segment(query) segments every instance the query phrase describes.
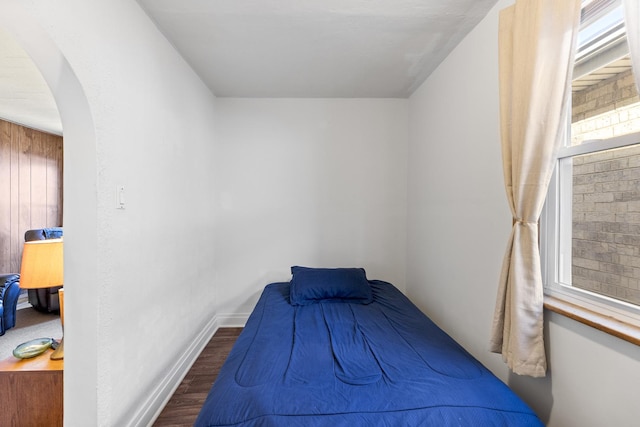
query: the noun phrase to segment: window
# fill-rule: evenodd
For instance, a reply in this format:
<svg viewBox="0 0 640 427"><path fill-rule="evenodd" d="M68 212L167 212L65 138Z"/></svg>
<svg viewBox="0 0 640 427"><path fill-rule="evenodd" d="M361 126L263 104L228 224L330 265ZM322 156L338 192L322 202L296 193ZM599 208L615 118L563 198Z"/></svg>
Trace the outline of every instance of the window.
<svg viewBox="0 0 640 427"><path fill-rule="evenodd" d="M570 126L566 141L560 152L541 220L541 250L546 294L633 325L640 327L640 99L637 92L627 44L621 0L593 0L584 2L574 75Z"/></svg>

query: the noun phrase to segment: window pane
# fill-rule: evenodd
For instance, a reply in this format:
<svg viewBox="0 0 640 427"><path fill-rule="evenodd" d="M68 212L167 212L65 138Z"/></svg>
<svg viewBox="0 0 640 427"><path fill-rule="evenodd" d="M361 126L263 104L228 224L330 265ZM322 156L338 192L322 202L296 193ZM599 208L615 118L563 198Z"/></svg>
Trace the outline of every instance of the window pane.
<svg viewBox="0 0 640 427"><path fill-rule="evenodd" d="M628 55L574 81L572 103L571 146L579 145L585 141L610 138L640 131L640 99L637 90L629 56Z"/></svg>
<svg viewBox="0 0 640 427"><path fill-rule="evenodd" d="M640 100L634 78L626 36L622 7L619 1L605 0L589 1L583 10L583 23L580 31L578 51L575 64L572 97L571 137L569 142L571 146L579 145L585 141L598 140L634 133L640 131Z"/></svg>
<svg viewBox="0 0 640 427"><path fill-rule="evenodd" d="M571 273L573 286L632 303L640 305L640 144L627 147L573 157L572 258L572 266Z"/></svg>
<svg viewBox="0 0 640 427"><path fill-rule="evenodd" d="M573 83L570 146L582 145L588 153L565 158L560 162L560 245L559 256L565 260L560 263L560 282L582 289L640 306L640 136L635 145L606 150L600 143L583 145L586 141L602 140L640 132L640 101L630 59L620 3L602 0L600 5L593 2L593 17L582 27Z"/></svg>

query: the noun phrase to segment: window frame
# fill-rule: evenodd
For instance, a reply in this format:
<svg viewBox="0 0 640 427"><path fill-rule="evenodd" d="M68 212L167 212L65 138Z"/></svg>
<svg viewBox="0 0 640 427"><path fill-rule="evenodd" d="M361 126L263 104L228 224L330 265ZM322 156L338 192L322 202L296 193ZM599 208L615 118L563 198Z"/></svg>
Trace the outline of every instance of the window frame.
<svg viewBox="0 0 640 427"><path fill-rule="evenodd" d="M566 160L576 156L640 144L640 132L603 140L589 141L577 146L561 148L558 153L554 172L550 183L546 201L542 212L540 224L541 228L540 238L541 262L545 295L579 306L595 313L599 313L617 320L640 328L640 306L610 297L572 286L565 282L570 281L571 264L572 184L572 173L570 165ZM561 179L564 172L566 179Z"/></svg>
<svg viewBox="0 0 640 427"><path fill-rule="evenodd" d="M575 156L640 144L640 132L601 140L584 141L580 145L570 146L570 121L568 116L568 125L565 142L558 152L556 164L540 219L540 257L544 290L544 306L548 309L638 345L640 345L640 306L583 289L571 286L572 208L573 199L571 158ZM619 0L599 0L605 15L620 4ZM598 18L590 17L583 25L590 25ZM620 49L619 37L611 44ZM580 73L584 73L583 66L576 64L576 70L580 67Z"/></svg>

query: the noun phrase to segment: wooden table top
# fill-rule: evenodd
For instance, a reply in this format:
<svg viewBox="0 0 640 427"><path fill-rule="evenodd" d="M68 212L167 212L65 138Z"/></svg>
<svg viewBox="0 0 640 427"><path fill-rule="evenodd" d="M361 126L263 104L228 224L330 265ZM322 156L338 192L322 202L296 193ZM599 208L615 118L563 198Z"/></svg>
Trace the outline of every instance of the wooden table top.
<svg viewBox="0 0 640 427"><path fill-rule="evenodd" d="M40 371L59 370L63 370L64 366L64 359L56 360L51 360L50 356L53 351L50 347L42 354L32 358L26 359L19 359L12 356L0 361L0 372L23 371Z"/></svg>

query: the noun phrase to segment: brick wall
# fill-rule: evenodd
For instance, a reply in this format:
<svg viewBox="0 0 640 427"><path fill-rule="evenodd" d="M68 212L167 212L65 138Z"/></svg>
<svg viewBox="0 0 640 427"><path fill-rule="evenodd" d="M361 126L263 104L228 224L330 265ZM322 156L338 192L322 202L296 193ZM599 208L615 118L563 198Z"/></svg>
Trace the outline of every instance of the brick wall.
<svg viewBox="0 0 640 427"><path fill-rule="evenodd" d="M572 285L640 305L640 145L575 157L573 165L573 218L572 261ZM640 102L631 71L627 71L586 90L573 94L572 146L585 140L604 138L640 131Z"/></svg>
<svg viewBox="0 0 640 427"><path fill-rule="evenodd" d="M577 145L586 140L608 138L618 135L640 131L640 98L637 92L632 71L628 70L604 81L588 89L574 93L572 103L572 145Z"/></svg>
<svg viewBox="0 0 640 427"><path fill-rule="evenodd" d="M572 285L634 303L640 304L640 145L574 158L573 193L573 231L572 248L573 254Z"/></svg>

